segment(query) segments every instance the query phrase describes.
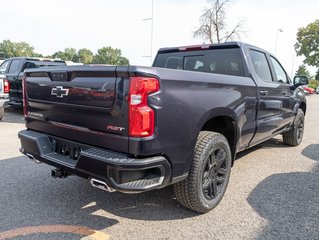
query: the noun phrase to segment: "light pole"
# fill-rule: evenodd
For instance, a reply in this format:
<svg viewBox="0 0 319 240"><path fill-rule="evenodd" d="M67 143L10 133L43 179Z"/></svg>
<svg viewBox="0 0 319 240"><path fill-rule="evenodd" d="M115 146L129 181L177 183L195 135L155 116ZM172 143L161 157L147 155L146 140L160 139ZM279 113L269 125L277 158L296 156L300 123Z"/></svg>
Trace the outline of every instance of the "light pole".
<svg viewBox="0 0 319 240"><path fill-rule="evenodd" d="M295 58L296 56L297 55L293 54L292 64L291 75L291 79L293 79L294 65Z"/></svg>
<svg viewBox="0 0 319 240"><path fill-rule="evenodd" d="M280 28L280 29L277 30L276 37L275 51L275 56L277 52L277 51L278 37L279 33L284 31Z"/></svg>
<svg viewBox="0 0 319 240"><path fill-rule="evenodd" d="M152 4L151 9L152 7L151 13L151 17L149 18L143 19L143 21L151 21L151 36L150 51L150 55L148 56L143 56L145 57L149 57L150 59L150 63L152 66L153 52L153 27L154 23L153 25L154 20L153 22L154 16L154 0L152 0Z"/></svg>

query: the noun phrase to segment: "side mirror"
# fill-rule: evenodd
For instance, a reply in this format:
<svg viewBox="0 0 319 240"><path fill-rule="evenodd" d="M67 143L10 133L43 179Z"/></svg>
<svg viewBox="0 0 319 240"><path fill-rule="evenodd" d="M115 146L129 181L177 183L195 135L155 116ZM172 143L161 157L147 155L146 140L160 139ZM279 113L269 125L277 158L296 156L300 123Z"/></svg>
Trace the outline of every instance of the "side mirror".
<svg viewBox="0 0 319 240"><path fill-rule="evenodd" d="M293 80L293 83L295 86L308 85L309 81L307 76L295 76Z"/></svg>

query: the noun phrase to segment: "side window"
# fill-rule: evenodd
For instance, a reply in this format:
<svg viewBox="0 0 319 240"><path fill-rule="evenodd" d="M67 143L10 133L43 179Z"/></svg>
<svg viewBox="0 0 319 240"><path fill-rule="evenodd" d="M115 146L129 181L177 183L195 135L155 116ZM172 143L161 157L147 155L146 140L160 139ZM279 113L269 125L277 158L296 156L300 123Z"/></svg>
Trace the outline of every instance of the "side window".
<svg viewBox="0 0 319 240"><path fill-rule="evenodd" d="M250 54L253 64L255 70L258 76L263 80L267 82L272 82L272 78L268 62L267 63L266 55L263 53L258 51L252 50L250 50Z"/></svg>
<svg viewBox="0 0 319 240"><path fill-rule="evenodd" d="M212 73L229 75L238 76L245 76L245 71L243 65L243 61L241 57L241 50L238 48L233 48L228 49L217 49L206 52L204 64L205 62L204 70L205 72Z"/></svg>
<svg viewBox="0 0 319 240"><path fill-rule="evenodd" d="M0 65L0 73L7 73L10 61L8 60L4 62Z"/></svg>
<svg viewBox="0 0 319 240"><path fill-rule="evenodd" d="M277 82L282 83L288 84L289 82L289 81L286 74L284 70L281 66L277 60L272 57L271 56L271 61L273 65L275 71L276 79Z"/></svg>
<svg viewBox="0 0 319 240"><path fill-rule="evenodd" d="M19 73L20 60L12 60L12 62L9 69L9 73L11 74L15 73Z"/></svg>

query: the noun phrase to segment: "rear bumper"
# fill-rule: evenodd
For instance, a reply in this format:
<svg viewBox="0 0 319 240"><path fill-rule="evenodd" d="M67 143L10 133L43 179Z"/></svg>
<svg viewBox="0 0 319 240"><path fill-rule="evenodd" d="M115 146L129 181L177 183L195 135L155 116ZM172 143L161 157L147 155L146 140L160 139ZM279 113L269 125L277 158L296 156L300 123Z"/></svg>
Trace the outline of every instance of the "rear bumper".
<svg viewBox="0 0 319 240"><path fill-rule="evenodd" d="M161 188L170 184L171 177L171 167L166 158L162 156L158 156L146 158L134 158L127 155L98 148L87 145L74 142L52 136L29 130L23 130L18 133L21 143L20 151L29 157L64 170L70 173L86 178L90 178L99 179L105 182L112 188L121 192L141 192ZM66 145L64 146L75 146L80 149L78 157L75 160L70 157L54 151L54 144L55 140Z"/></svg>
<svg viewBox="0 0 319 240"><path fill-rule="evenodd" d="M8 99L6 99L0 98L0 108L6 107L8 103Z"/></svg>

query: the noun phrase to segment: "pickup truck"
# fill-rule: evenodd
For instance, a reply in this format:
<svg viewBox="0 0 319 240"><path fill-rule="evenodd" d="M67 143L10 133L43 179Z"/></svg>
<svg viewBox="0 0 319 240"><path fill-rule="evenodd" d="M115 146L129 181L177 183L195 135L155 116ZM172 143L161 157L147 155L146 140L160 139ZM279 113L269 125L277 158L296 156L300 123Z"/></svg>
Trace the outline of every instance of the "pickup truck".
<svg viewBox="0 0 319 240"><path fill-rule="evenodd" d="M5 60L0 66L0 74L5 75L7 80L9 84L9 100L8 104L13 106L22 107L23 103L22 98L22 78L24 75L24 69L35 68L53 66L64 66L66 65L64 61L58 60L40 58L20 57L10 58Z"/></svg>
<svg viewBox="0 0 319 240"><path fill-rule="evenodd" d="M76 175L89 179L92 186L111 192L137 193L173 185L176 198L183 206L198 212L205 213L217 206L225 193L236 154L277 135L282 133L284 143L293 146L300 144L303 136L306 101L303 91L292 83L282 66L273 55L259 48L241 42L160 49L152 67L124 66L88 66L47 68L27 70L24 80L24 111L27 129L18 132L21 143L20 151L31 159L54 166L51 175L60 178Z"/></svg>

